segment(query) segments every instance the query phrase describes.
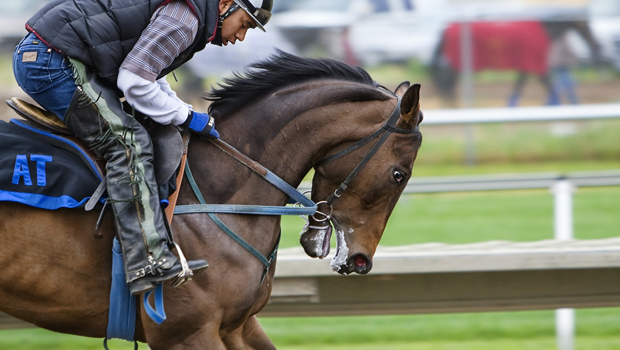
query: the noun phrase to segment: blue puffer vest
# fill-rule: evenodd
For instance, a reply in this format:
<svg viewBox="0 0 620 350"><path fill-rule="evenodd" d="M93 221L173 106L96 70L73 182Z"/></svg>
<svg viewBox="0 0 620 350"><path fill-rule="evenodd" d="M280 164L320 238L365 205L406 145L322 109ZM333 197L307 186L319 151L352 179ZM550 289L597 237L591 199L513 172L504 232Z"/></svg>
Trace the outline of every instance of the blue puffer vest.
<svg viewBox="0 0 620 350"><path fill-rule="evenodd" d="M83 63L98 73L112 88L116 89L118 73L120 66L150 22L152 15L158 8L172 0L56 0L49 3L30 19L26 25L26 29L34 33L47 44L62 53ZM219 14L219 0L186 0L200 20L197 37L191 46L177 57L171 65L160 74L161 78L192 58L195 53L203 49L215 36Z"/></svg>

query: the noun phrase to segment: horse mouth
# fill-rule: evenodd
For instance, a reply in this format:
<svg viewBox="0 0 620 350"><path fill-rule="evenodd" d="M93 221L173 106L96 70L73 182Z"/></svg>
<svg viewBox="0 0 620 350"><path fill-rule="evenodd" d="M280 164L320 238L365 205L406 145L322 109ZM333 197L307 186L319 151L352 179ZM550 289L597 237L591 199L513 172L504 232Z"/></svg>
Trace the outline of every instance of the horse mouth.
<svg viewBox="0 0 620 350"><path fill-rule="evenodd" d="M348 259L347 263L340 266L337 272L343 275L348 275L352 273L357 273L363 275L368 274L372 268L372 261L366 254L358 253L353 255Z"/></svg>
<svg viewBox="0 0 620 350"><path fill-rule="evenodd" d="M333 227L328 224L325 226L310 226L306 227L300 238L300 242L306 254L313 258L325 259L330 252L330 243L332 235L332 231L335 230L337 242L336 251L335 255L330 263L332 270L342 275L348 275L352 273L365 274L369 273L372 268L372 260L365 253L356 253L349 256L349 249L345 237L344 231L336 219L332 217Z"/></svg>
<svg viewBox="0 0 620 350"><path fill-rule="evenodd" d="M323 259L329 255L330 251L330 243L332 235L332 228L330 224L323 227L312 227L301 235L300 242L305 251L308 256L315 258Z"/></svg>

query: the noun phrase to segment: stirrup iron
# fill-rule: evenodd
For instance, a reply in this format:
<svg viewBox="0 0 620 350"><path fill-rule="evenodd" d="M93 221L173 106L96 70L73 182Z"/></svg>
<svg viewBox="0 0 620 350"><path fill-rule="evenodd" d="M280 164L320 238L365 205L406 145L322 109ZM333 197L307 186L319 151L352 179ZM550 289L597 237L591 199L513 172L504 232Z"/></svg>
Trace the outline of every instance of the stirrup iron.
<svg viewBox="0 0 620 350"><path fill-rule="evenodd" d="M189 266L189 265L179 245L175 242L173 242L175 246L179 256L179 261L183 270L172 280L171 284L173 288L181 286L192 280L193 273Z"/></svg>

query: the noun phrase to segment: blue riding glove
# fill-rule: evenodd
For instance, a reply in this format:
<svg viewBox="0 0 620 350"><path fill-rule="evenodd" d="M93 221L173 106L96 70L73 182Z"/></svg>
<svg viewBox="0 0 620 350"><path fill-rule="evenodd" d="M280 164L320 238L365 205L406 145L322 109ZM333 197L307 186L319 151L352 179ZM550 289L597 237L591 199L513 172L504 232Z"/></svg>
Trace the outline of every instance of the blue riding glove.
<svg viewBox="0 0 620 350"><path fill-rule="evenodd" d="M200 136L211 137L219 139L220 137L219 133L214 127L214 119L207 114L193 111L190 111L187 120L181 125L185 128L189 128L193 132L199 134Z"/></svg>

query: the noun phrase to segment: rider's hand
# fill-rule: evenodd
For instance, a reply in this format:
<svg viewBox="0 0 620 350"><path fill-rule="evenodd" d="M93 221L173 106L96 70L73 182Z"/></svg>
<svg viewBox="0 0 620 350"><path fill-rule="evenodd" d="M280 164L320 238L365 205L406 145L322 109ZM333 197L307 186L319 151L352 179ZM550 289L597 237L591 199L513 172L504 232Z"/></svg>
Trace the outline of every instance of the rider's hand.
<svg viewBox="0 0 620 350"><path fill-rule="evenodd" d="M187 120L181 125L185 128L189 128L193 132L206 137L211 137L219 139L220 135L214 127L214 119L207 114L193 111L190 111Z"/></svg>

